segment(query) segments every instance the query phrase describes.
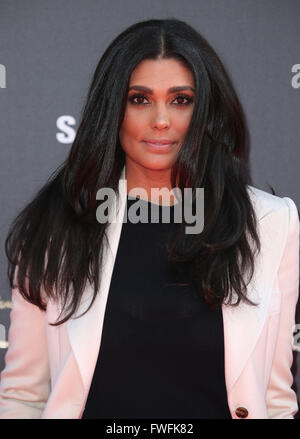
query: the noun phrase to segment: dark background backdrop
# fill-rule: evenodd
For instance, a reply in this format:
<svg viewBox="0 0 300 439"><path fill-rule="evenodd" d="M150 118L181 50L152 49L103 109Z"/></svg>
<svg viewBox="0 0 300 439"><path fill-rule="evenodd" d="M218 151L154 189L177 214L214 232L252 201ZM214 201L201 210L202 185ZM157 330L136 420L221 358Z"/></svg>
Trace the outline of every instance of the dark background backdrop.
<svg viewBox="0 0 300 439"><path fill-rule="evenodd" d="M4 356L8 345L7 336L11 303L6 271L7 264L4 249L4 242L9 225L17 213L30 199L67 155L79 124L79 115L95 68L102 54L113 38L132 23L152 18L178 18L186 21L200 31L218 53L229 72L246 113L251 139L251 166L254 186L270 192L268 183L274 188L277 195L291 197L299 208L300 202L299 173L300 105L300 54L299 50L300 30L300 2L296 0L175 0L63 0L28 0L24 1L0 0L0 123L1 141L0 189L1 203L0 230L0 371L4 366ZM299 355L296 349L293 370L295 377L295 388L300 398L300 386ZM296 323L300 323L300 316L297 312Z"/></svg>

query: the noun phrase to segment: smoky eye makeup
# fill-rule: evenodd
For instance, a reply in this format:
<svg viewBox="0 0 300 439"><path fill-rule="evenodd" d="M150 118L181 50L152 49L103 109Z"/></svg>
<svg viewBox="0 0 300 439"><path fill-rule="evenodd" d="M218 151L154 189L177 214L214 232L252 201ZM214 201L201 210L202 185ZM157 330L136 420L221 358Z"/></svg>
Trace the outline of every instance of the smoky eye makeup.
<svg viewBox="0 0 300 439"><path fill-rule="evenodd" d="M179 93L172 99L172 103L175 100L179 100L180 103L174 104L172 105L183 107L181 106L186 106L191 104L194 100L194 98L188 95L183 93ZM131 104L139 106L142 105L148 105L147 101L145 104L144 100L148 101L148 99L146 95L141 93L133 93L128 99L128 100ZM138 102L138 100L142 101L143 102Z"/></svg>

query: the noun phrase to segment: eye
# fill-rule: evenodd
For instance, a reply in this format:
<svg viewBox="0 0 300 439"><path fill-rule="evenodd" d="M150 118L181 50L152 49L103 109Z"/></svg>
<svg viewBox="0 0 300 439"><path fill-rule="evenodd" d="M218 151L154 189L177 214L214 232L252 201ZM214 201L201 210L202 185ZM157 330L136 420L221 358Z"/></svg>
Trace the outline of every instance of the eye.
<svg viewBox="0 0 300 439"><path fill-rule="evenodd" d="M139 100L140 99L142 100L146 98L145 95L141 94L135 94L133 95L128 99L132 104L137 105L146 105L142 102L136 102L135 99Z"/></svg>
<svg viewBox="0 0 300 439"><path fill-rule="evenodd" d="M188 105L193 102L193 98L189 97L191 96L185 95L177 95L175 99L179 99L180 102L181 100L181 104L176 104L179 105ZM182 100L186 100L185 104L184 102L183 104Z"/></svg>
<svg viewBox="0 0 300 439"><path fill-rule="evenodd" d="M193 102L193 98L190 97L190 96L182 94L178 94L174 99L175 100L179 100L179 103L181 100L181 103L177 104L175 104L173 105L180 106L185 106L190 104ZM133 94L128 100L134 105L149 105L146 103L140 102L135 101L135 99L139 100L139 99L143 100L148 98L145 95L141 94ZM182 103L182 100L183 100L187 101Z"/></svg>

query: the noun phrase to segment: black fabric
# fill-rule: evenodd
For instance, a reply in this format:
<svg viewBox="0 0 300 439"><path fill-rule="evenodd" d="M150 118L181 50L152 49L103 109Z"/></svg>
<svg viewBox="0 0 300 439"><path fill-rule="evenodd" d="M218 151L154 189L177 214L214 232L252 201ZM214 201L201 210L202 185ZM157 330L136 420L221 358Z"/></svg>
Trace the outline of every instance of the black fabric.
<svg viewBox="0 0 300 439"><path fill-rule="evenodd" d="M170 228L173 224L164 224L161 217L159 223L123 223L106 308L100 350L84 413L82 418L213 418L231 418L227 403L224 370L224 345L222 311L211 311L192 286L174 285L174 279L168 269L165 246ZM127 197L126 212L137 200L133 197ZM155 205L161 216L162 210L170 207ZM150 211L151 202L142 201ZM174 206L170 206L171 214L174 213Z"/></svg>

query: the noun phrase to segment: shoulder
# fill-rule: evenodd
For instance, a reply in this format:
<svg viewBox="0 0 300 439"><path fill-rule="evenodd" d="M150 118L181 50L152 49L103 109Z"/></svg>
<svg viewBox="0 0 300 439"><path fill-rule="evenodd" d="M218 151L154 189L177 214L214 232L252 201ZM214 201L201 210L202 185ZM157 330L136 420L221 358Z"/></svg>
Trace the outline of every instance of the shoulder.
<svg viewBox="0 0 300 439"><path fill-rule="evenodd" d="M275 195L269 193L263 190L250 185L248 185L247 188L248 192L258 219L261 219L266 216L270 215L274 215L277 217L287 217L289 221L292 219L295 221L299 220L299 216L297 207L295 203L291 198L287 197L282 197Z"/></svg>
<svg viewBox="0 0 300 439"><path fill-rule="evenodd" d="M299 239L300 229L299 212L295 203L290 197L280 197L266 192L260 189L248 185L248 191L254 207L258 221L258 228L260 236L263 240L266 253L268 248L272 255L281 258L284 247L288 258L297 261L299 257Z"/></svg>

